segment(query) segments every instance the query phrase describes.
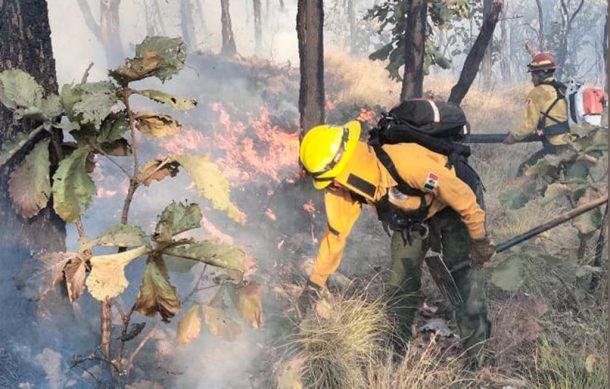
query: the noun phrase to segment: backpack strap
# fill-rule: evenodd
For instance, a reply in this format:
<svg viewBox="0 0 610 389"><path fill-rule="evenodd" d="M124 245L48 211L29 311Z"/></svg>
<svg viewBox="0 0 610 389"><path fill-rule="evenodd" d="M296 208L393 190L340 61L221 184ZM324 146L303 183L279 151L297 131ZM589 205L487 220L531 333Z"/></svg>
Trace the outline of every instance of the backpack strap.
<svg viewBox="0 0 610 389"><path fill-rule="evenodd" d="M550 115L550 111L555 107L557 103L564 99L565 99L565 85L555 80L551 81L547 81L540 83L542 84L551 86L555 89L557 97L545 112L539 112L542 116L539 121L538 128L542 129L545 136L549 136L558 135L569 132L569 126L568 121L560 121L554 117ZM548 119L556 123L547 127L545 124L545 119Z"/></svg>

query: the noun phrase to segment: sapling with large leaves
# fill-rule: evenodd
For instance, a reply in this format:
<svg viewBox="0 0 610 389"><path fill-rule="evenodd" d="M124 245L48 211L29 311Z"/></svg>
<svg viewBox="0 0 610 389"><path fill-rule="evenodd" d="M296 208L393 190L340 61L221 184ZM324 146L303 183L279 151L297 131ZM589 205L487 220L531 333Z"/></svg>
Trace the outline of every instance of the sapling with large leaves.
<svg viewBox="0 0 610 389"><path fill-rule="evenodd" d="M137 132L152 137L170 137L181 130L181 124L170 115L134 110L130 97L140 95L177 110L189 110L196 106L195 100L152 89L140 90L131 87L132 82L154 77L164 82L174 76L183 68L187 54L181 38L149 37L136 46L135 56L109 72L111 80L87 83L87 72L80 83L64 85L59 95L42 96L42 89L30 75L17 69L0 72L0 102L13 112L14 121L35 120L41 125L4 142L0 149L0 168L8 170L8 162L15 166L9 174L9 193L16 212L25 219L35 217L50 201L55 211L64 221L75 224L79 237L79 250L72 252L39 253L36 257L35 269L25 281L25 290L30 298L40 299L56 285L63 282L70 301L74 301L86 291L101 303L101 342L89 356L75 358L75 364L90 360L99 360L112 369L116 383L120 384L132 365L135 357L152 332L142 338L139 345L126 355L126 343L139 336L145 326L130 322L134 312L151 317L159 315L162 322L169 322L186 303L194 302L178 324L177 339L180 344L188 343L200 332L202 316L211 333L224 339L234 339L241 331L240 325L228 316L225 306L225 294L248 323L258 329L262 326L259 284L246 281L245 276L253 271L254 263L239 247L214 241L186 237L183 233L200 228L202 216L200 207L195 203L171 202L159 215L154 232L147 234L142 227L129 223L129 211L138 188L175 176L181 169L190 176L199 194L209 200L214 208L223 211L236 222L243 223L243 215L230 199L228 182L215 163L200 155L169 155L147 161L139 160ZM95 238L88 237L81 219L96 193L96 185L91 175L97 158L107 158L129 181L119 220ZM196 286L182 301L170 280L166 260L193 261L206 264ZM145 259L146 265L136 300L128 311L113 301L130 285L124 271L127 265ZM202 287L207 266L225 269L227 275L214 277L212 286ZM120 315L123 323L120 336L112 336L110 317L113 306ZM219 290L208 304L195 297L200 291L215 286ZM51 175L50 149L59 157L56 171ZM51 135L59 131L74 141L60 143ZM120 158L131 158L131 168L125 168ZM109 254L103 247L115 247L117 252Z"/></svg>

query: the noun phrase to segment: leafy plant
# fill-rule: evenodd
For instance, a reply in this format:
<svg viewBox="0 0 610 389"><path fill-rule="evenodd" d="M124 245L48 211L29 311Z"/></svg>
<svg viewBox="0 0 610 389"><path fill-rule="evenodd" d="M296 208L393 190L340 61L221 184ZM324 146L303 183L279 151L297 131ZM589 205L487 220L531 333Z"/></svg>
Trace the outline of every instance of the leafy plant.
<svg viewBox="0 0 610 389"><path fill-rule="evenodd" d="M148 37L136 47L136 55L109 73L111 81L86 82L87 74L79 84L64 85L60 94L43 97L42 88L29 74L17 69L0 72L0 102L13 111L14 120L32 119L41 123L38 127L5 142L0 149L0 168L7 168L9 161L14 167L9 179L9 193L16 212L25 219L33 217L50 202L58 215L65 221L76 225L80 241L79 252L42 253L38 258L35 269L25 281L25 290L29 297L39 299L60 283L64 282L70 301L75 301L85 290L102 304L101 345L87 357L75 357L74 365L90 360L102 361L112 368L115 381L119 385L122 376L128 373L141 346L135 348L127 359L124 355L126 342L138 337L145 325L130 323L134 312L150 317L160 316L162 322L170 322L187 302L196 301L178 324L177 339L180 344L188 343L200 332L202 314L211 333L223 339L232 340L241 332L241 326L229 316L224 303L226 290L231 292L231 300L247 322L257 329L262 328L261 286L244 278L254 270L254 261L239 247L209 240L196 239L177 235L199 228L202 217L198 204L171 202L159 215L154 232L148 235L141 226L128 224L130 208L138 188L176 175L182 168L193 180L198 193L210 201L214 208L224 211L236 222L243 223L244 216L230 199L228 182L214 163L199 155L171 155L141 163L138 157L137 132L154 137L170 136L182 130L180 123L171 116L147 111L138 112L132 108L130 98L137 94L177 110L189 110L196 106L195 100L156 90L137 90L130 86L132 82L152 77L165 81L177 74L184 66L186 51L181 38ZM93 240L88 237L81 219L96 192L96 185L91 175L97 158L106 158L128 178L129 185L118 224L111 226ZM170 279L166 260L205 263L197 285L186 298L181 300ZM113 301L130 285L123 269L144 257L146 264L136 300L129 312ZM208 265L227 270L227 276L214 278L212 286L201 287ZM120 337L112 336L110 316L113 306L121 316L123 324ZM219 291L209 304L200 303L194 297L199 291L217 286ZM65 132L75 141L57 144L52 132ZM57 169L51 175L50 150L59 161ZM117 158L131 158L132 170L125 169ZM100 247L116 247L115 254L101 253ZM115 354L110 356L110 344L115 338L118 343ZM141 342L148 340L155 326ZM20 162L15 159L26 153Z"/></svg>

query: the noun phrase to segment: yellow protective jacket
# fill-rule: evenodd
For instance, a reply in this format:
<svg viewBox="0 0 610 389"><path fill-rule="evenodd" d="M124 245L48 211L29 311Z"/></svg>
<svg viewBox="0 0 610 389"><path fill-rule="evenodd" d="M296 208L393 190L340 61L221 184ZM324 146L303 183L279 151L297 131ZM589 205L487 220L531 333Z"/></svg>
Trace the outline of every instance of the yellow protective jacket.
<svg viewBox="0 0 610 389"><path fill-rule="evenodd" d="M376 156L372 148L364 142L360 141L354 154L343 171L335 180L335 184L325 189L324 198L328 226L323 236L310 280L321 286L325 284L329 275L336 271L340 264L347 238L361 211L361 202L357 201L350 195L351 191L363 197L371 205L380 200L388 193L391 203L408 212L419 208L422 198L415 196L392 196L397 184ZM444 155L433 152L417 144L409 143L382 146L394 163L398 173L409 186L425 193L423 199L428 207L426 220L448 206L457 212L466 226L472 239L482 239L485 235L485 213L477 203L475 194L470 187L456 176L454 168L448 169L446 165L448 159Z"/></svg>
<svg viewBox="0 0 610 389"><path fill-rule="evenodd" d="M542 116L542 112L546 112L557 98L557 93L555 89L552 85L544 84L539 84L529 92L523 117L520 124L517 129L513 132L513 136L518 140L522 139L538 130L540 120ZM567 111L567 105L564 99L560 99L549 112L550 116L561 122L568 120ZM559 145L566 144L566 134L547 136L547 138L552 145ZM544 126L550 126L557 123L546 117L544 121ZM556 79L552 78L547 81L553 81Z"/></svg>

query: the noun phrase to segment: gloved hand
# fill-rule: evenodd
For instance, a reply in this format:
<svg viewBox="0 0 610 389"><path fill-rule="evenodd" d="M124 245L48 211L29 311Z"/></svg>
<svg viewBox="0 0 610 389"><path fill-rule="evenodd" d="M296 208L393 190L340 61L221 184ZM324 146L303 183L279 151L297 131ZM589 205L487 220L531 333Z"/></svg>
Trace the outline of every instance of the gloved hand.
<svg viewBox="0 0 610 389"><path fill-rule="evenodd" d="M297 301L297 306L298 314L302 319L311 307L316 299L320 298L320 286L308 280L306 284Z"/></svg>
<svg viewBox="0 0 610 389"><path fill-rule="evenodd" d="M503 141L504 144L511 145L515 143L516 143L517 139L514 137L512 133L509 133Z"/></svg>
<svg viewBox="0 0 610 389"><path fill-rule="evenodd" d="M496 248L490 238L487 236L482 239L474 240L471 241L470 254L469 252L471 266L475 267L483 265L491 259L495 253Z"/></svg>

